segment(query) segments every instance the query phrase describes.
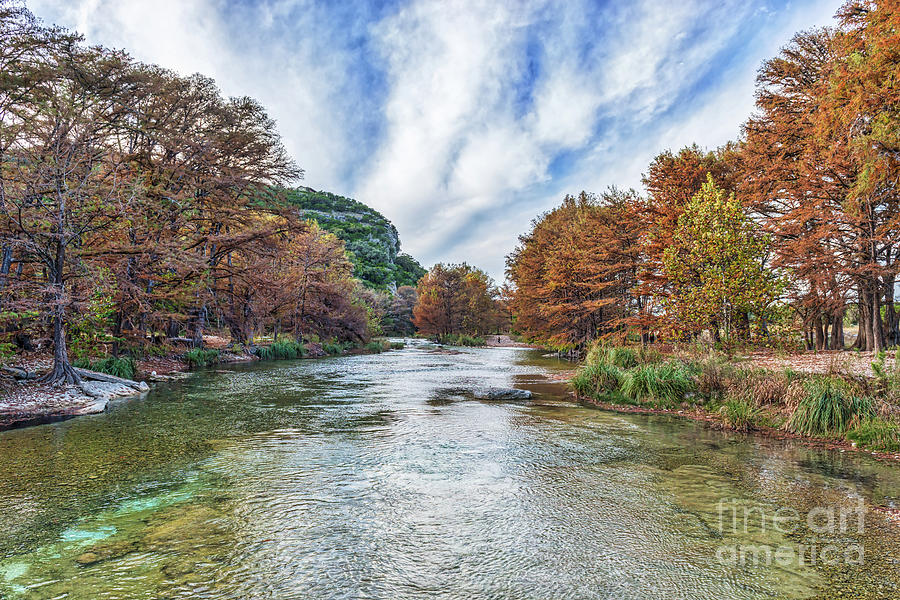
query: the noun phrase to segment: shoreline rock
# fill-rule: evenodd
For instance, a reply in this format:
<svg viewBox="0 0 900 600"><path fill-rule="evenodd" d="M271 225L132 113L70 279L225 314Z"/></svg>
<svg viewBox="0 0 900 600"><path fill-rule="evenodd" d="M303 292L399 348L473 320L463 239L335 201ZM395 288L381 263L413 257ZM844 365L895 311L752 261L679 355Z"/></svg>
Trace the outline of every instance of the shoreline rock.
<svg viewBox="0 0 900 600"><path fill-rule="evenodd" d="M533 397L533 393L528 390L522 390L513 388L491 387L482 387L473 389L472 394L476 399L490 401L511 401L515 402L522 401L527 401Z"/></svg>
<svg viewBox="0 0 900 600"><path fill-rule="evenodd" d="M147 383L142 381L138 382L80 368L75 370L84 380L77 386L56 387L36 382L27 370L13 368L17 375L24 372L25 376L16 378L16 384L0 401L0 430L12 429L62 421L74 417L105 412L112 399L146 395L150 388Z"/></svg>

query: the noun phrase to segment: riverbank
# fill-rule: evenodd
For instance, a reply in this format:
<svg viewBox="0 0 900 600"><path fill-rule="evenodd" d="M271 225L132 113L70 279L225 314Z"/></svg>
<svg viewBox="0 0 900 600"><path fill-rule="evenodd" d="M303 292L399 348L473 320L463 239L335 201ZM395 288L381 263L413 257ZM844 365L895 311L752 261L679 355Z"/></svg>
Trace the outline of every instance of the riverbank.
<svg viewBox="0 0 900 600"><path fill-rule="evenodd" d="M397 347L384 340L374 341L365 346L354 347L344 344L305 343L301 351L293 347L290 356L230 352L228 339L212 335L204 337L205 353L172 352L159 356L147 356L134 360L135 379L120 378L83 369L77 370L86 380L80 385L55 386L39 381L39 376L51 368L52 358L48 353L35 353L18 357L12 367L4 367L0 383L0 431L62 421L76 417L104 412L111 400L142 396L150 390L149 384L184 377L197 368L208 368L222 365L288 358L320 358L339 355L377 353Z"/></svg>
<svg viewBox="0 0 900 600"><path fill-rule="evenodd" d="M485 337L485 346L490 347L519 348L527 348L536 349L538 346L531 344L521 342L514 340L510 335L489 335Z"/></svg>
<svg viewBox="0 0 900 600"><path fill-rule="evenodd" d="M697 422L714 430L733 432L772 439L797 441L807 446L842 452L859 452L868 454L879 460L894 461L900 462L900 452L880 452L866 449L846 440L812 437L764 425L759 425L744 431L734 429L727 424L720 413L710 411L694 406L690 408L655 408L613 403L589 398L579 398L573 391L573 395L580 404L592 408L613 412L630 414L666 415L688 419ZM900 509L897 509L897 518L900 523Z"/></svg>
<svg viewBox="0 0 900 600"><path fill-rule="evenodd" d="M772 438L796 440L809 445L841 451L863 451L881 460L900 461L900 369L894 359L851 352L776 356L758 353L735 359L717 355L663 354L650 348L599 347L592 350L569 381L576 400L586 405L617 412L673 415L700 422L713 429L729 430Z"/></svg>

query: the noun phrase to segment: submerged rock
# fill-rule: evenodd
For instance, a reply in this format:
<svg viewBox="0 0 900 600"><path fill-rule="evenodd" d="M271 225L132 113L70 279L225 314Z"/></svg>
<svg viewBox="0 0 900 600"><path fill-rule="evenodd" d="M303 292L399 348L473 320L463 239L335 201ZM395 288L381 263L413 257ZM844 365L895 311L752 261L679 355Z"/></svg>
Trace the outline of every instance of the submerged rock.
<svg viewBox="0 0 900 600"><path fill-rule="evenodd" d="M524 401L534 397L531 391L512 388L488 387L476 388L472 393L474 397L481 400L500 401Z"/></svg>

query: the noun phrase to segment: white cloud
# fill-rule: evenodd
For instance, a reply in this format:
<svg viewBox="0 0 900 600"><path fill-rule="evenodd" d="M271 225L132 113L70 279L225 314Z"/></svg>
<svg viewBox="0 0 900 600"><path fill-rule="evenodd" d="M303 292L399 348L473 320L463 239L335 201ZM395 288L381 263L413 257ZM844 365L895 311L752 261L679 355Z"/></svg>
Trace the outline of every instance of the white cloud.
<svg viewBox="0 0 900 600"><path fill-rule="evenodd" d="M467 260L502 278L503 257L537 214L559 203L564 193L640 185L640 173L658 151L695 142L712 147L734 138L752 107L753 80L759 61L774 54L796 29L827 23L841 0L804 0L784 6L707 0L611 2L530 0L506 3L485 0L412 0L397 9L359 3L352 7L310 0L262 0L256 5L230 4L224 0L73 0L31 0L29 4L38 17L83 31L89 41L127 49L138 58L188 73L198 71L215 78L225 93L257 97L277 120L288 148L307 171L307 185L354 196L384 212L398 227L405 249L425 262Z"/></svg>

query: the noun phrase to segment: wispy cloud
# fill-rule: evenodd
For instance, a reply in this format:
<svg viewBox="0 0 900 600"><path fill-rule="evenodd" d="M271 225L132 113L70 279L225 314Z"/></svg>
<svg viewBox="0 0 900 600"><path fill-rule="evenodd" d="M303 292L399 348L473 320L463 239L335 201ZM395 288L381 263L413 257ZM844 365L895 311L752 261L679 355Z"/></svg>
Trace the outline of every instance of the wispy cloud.
<svg viewBox="0 0 900 600"><path fill-rule="evenodd" d="M467 260L502 278L503 258L535 215L557 204L565 193L604 189L607 185L638 186L641 172L656 152L693 143L714 147L734 137L752 108L753 81L759 62L777 51L796 30L828 23L840 0L761 1L639 0L632 2L557 2L534 0L518 2L413 0L372 4L290 0L233 1L217 0L30 0L29 5L39 17L83 32L89 41L127 49L137 57L186 73L201 72L215 78L226 94L256 96L277 120L287 146L307 173L307 185L356 197L378 208L398 226L405 248L426 263Z"/></svg>

